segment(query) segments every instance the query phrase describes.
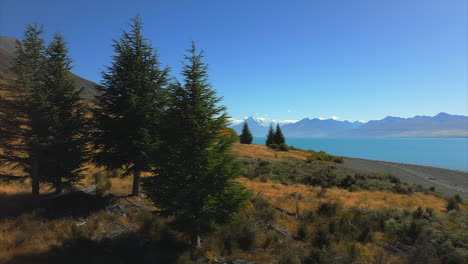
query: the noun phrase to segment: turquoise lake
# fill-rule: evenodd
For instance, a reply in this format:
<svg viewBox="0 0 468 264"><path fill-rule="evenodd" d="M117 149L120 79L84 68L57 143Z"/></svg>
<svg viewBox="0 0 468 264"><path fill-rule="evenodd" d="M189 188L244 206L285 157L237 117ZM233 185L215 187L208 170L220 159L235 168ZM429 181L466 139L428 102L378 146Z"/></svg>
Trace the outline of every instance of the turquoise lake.
<svg viewBox="0 0 468 264"><path fill-rule="evenodd" d="M308 149L318 151L322 150L328 153L335 155L367 159L422 165L452 169L468 171L468 138L289 138L286 143L291 146L303 149ZM265 138L254 138L254 144L265 144Z"/></svg>

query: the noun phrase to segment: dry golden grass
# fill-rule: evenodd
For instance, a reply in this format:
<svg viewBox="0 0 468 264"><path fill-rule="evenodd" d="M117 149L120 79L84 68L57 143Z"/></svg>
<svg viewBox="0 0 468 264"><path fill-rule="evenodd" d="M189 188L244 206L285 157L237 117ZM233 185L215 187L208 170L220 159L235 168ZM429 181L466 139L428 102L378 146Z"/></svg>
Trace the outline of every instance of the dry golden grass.
<svg viewBox="0 0 468 264"><path fill-rule="evenodd" d="M280 160L284 160L292 158L301 159L305 159L309 155L303 151L291 150L286 152L284 151L276 151L262 145L234 143L232 149L234 154L240 157L261 158L261 159L274 160L278 161Z"/></svg>
<svg viewBox="0 0 468 264"><path fill-rule="evenodd" d="M337 201L344 207L353 207L374 209L387 208L394 208L414 210L418 207L431 208L437 211L445 211L446 201L436 197L419 193L408 195L398 194L386 191L360 191L350 192L346 190L335 188L325 189L298 184L286 185L270 181L252 180L240 177L239 181L252 191L254 195L260 194L269 201L272 206L280 207L293 212L298 210L300 214L307 210L316 210L321 203ZM110 231L113 227L108 223L116 223L137 228L137 221L133 221L131 216L128 218L100 211L88 215L87 224L78 228L74 219L65 217L60 219L44 220L34 217L30 214L25 214L20 217L0 220L0 263L8 261L16 256L46 252L53 247L60 246L62 242L75 236L78 231L85 237L94 238ZM241 157L258 158L277 161L294 158L299 159L306 159L307 153L300 151L291 151L285 152L275 151L260 145L247 145L235 143L233 147L233 153ZM123 196L131 193L132 176L124 178L117 177L110 178L111 186L110 193L119 196ZM373 243L362 244L358 243L359 257L356 261L360 263L374 263L376 254L383 250ZM240 252L235 253L231 256L253 261L274 262L278 257L268 251L255 251L250 253ZM24 183L16 183L0 184L0 194L30 194L30 184L27 179ZM299 221L294 221L292 217L282 214L277 214L276 223L294 234L298 233ZM93 174L106 173L105 169L86 164L86 176L82 184L94 184ZM154 209L151 202L143 198L120 198L119 203L128 205L129 201ZM387 255L386 263L401 263L401 258ZM345 253L350 245L344 242L337 245L337 250ZM258 242L260 248L266 239L266 233L259 233ZM1 172L21 176L21 172L0 168ZM384 240L383 234L374 234L374 241ZM42 193L53 191L46 185L42 185ZM468 201L460 205L464 210L468 209ZM317 227L313 224L309 227L313 230ZM142 175L148 176L149 172Z"/></svg>
<svg viewBox="0 0 468 264"><path fill-rule="evenodd" d="M418 207L427 208L432 208L438 211L444 211L446 204L445 200L432 196L420 193L416 193L409 195L398 194L387 191L360 191L350 192L344 189L333 188L322 190L322 187L314 187L297 184L287 186L282 184L269 181L264 182L245 178L238 180L255 193L260 193L265 197L273 202L274 205L278 206L290 211L296 211L296 200L301 210L310 209L316 209L320 203L330 201L339 201L344 207L354 207L374 209L385 208L397 208L414 210ZM295 199L292 194L296 192L303 197L300 199Z"/></svg>

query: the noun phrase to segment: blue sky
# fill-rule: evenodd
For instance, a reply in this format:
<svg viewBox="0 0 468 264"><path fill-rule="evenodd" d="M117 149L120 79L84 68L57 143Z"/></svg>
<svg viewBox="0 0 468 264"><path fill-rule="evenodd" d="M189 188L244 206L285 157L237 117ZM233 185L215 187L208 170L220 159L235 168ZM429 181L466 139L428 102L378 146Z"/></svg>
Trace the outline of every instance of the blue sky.
<svg viewBox="0 0 468 264"><path fill-rule="evenodd" d="M159 51L162 64L171 66L174 76L178 75L183 54L193 39L206 53L205 61L210 65L209 71L211 83L223 100L233 118L239 119L246 116L255 115L279 120L337 116L341 119L356 120L380 119L388 115L406 117L417 115L434 115L440 112L468 115L467 0L290 0L286 1L220 0L170 0L98 1L94 0L64 1L43 0L39 1L1 0L0 5L0 35L21 38L26 23L38 22L45 25L47 40L56 32L61 32L69 43L70 54L74 61L74 73L96 82L100 82L100 72L110 61L112 39L119 38L122 29L126 29L129 19L138 13L142 14L145 35Z"/></svg>

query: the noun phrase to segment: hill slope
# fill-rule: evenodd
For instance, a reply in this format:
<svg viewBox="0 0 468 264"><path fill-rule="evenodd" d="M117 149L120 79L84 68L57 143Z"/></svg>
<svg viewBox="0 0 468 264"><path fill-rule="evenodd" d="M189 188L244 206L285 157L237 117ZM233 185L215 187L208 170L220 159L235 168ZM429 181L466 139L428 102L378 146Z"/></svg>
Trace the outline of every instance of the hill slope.
<svg viewBox="0 0 468 264"><path fill-rule="evenodd" d="M8 69L13 66L14 60L16 56L16 43L18 40L10 37L0 36L0 82L5 82L8 74ZM98 93L96 88L97 84L72 73L70 73L75 82L76 89L83 89L82 97L86 100L92 100Z"/></svg>

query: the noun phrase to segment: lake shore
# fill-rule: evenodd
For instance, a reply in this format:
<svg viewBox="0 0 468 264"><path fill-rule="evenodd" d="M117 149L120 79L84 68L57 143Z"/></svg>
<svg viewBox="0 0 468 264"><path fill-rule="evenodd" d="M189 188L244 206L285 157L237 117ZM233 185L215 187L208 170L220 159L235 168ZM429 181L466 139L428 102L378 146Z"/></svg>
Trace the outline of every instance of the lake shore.
<svg viewBox="0 0 468 264"><path fill-rule="evenodd" d="M390 174L399 177L402 181L427 187L434 187L445 194L450 196L458 194L464 199L468 199L468 172L435 167L426 166L391 162L348 157L344 157L344 163L337 165L340 167L361 172L365 172L369 173L376 172L386 174Z"/></svg>

